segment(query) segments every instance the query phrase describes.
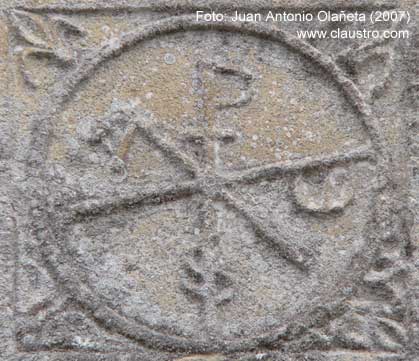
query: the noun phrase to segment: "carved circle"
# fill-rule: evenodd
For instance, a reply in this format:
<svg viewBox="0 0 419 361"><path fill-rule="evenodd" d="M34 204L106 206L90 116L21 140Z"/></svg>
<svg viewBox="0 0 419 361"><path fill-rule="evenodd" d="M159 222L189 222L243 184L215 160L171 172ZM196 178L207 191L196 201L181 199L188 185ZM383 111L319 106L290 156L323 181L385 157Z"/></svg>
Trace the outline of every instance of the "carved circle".
<svg viewBox="0 0 419 361"><path fill-rule="evenodd" d="M193 17L185 16L166 19L154 24L144 26L141 30L125 35L121 40L118 46L109 45L102 48L93 57L82 64L79 69L67 78L53 90L52 96L57 95L57 102L47 114L44 126L49 129L48 122L61 104L66 101L78 83L87 78L98 65L137 43L159 36L180 31L211 29L218 29L233 32L240 32L245 34L283 43L320 65L343 89L346 95L359 113L363 116L368 130L374 134L377 130L369 118L370 112L361 94L356 87L339 69L331 60L313 47L278 29L272 29L259 24L239 24L231 22L197 23ZM62 251L52 236L48 236L44 239L45 245L43 251L48 263L52 268L60 281L65 287L92 315L106 326L131 339L136 340L152 348L190 352L215 352L219 351L234 352L251 350L262 345L275 344L282 337L289 336L289 328L283 328L253 338L214 344L204 341L196 341L180 337L167 335L126 319L102 303L101 299L79 281L74 278L73 271L67 264L57 261L63 259ZM47 131L35 141L41 144L46 143ZM380 151L380 143L377 139L376 150ZM58 243L66 244L64 239L57 239ZM68 221L64 218L62 226ZM43 149L46 147L37 147ZM60 227L51 227L57 229Z"/></svg>

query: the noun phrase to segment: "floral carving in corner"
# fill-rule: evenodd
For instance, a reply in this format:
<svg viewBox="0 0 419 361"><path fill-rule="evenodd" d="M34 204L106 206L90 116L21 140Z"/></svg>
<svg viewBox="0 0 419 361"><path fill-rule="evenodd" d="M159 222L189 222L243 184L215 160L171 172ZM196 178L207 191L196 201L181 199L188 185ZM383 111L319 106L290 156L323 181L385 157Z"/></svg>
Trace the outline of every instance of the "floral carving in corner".
<svg viewBox="0 0 419 361"><path fill-rule="evenodd" d="M18 43L14 50L18 57L19 68L26 83L33 88L39 87L42 82L32 69L28 69L28 62L32 59L47 59L55 63L58 68L67 69L75 66L80 58L87 33L82 27L65 17L54 15L41 16L41 15L19 10L14 10L10 12L10 21L16 32Z"/></svg>

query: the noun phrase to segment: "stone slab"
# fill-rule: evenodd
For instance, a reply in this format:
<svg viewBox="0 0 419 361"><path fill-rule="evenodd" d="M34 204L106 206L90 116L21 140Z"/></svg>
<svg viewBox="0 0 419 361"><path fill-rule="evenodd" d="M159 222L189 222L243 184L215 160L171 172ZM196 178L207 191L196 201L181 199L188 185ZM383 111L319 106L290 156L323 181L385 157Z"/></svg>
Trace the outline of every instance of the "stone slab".
<svg viewBox="0 0 419 361"><path fill-rule="evenodd" d="M415 361L419 359L419 145L418 0L330 1L209 1L98 1L0 1L0 360L237 361L265 360L290 361ZM323 30L329 33L337 31L400 32L398 39L302 39L301 31ZM269 11L314 14L314 21L242 22L230 18L236 11L265 15ZM358 12L368 20L357 22L323 22L315 19L319 11ZM409 20L370 23L370 13L378 11L408 11ZM222 21L197 21L196 10L225 13Z"/></svg>

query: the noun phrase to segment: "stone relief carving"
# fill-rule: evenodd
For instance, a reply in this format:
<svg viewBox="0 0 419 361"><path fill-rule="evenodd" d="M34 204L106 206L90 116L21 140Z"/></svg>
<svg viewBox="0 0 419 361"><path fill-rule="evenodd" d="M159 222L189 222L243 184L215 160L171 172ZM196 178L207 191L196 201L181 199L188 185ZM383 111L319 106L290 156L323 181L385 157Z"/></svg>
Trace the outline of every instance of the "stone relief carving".
<svg viewBox="0 0 419 361"><path fill-rule="evenodd" d="M27 70L27 63L29 58L43 57L58 61L60 66L67 67L74 65L79 57L81 49L77 47L77 40L85 35L85 31L79 26L64 17L56 16L49 17L46 19L39 15L28 12L15 10L11 14L12 22L22 40L26 43L18 47L14 50L19 54L20 67L25 80L30 86L37 87L38 83L31 72Z"/></svg>
<svg viewBox="0 0 419 361"><path fill-rule="evenodd" d="M87 32L66 17L34 14L17 9L11 13L11 23L28 47L19 50L23 77L31 87L39 84L25 68L28 57L54 57L67 68L67 74L49 88L51 102L34 115L33 137L27 162L31 202L30 227L33 231L30 241L22 242L16 294L23 299L17 310L17 339L21 352L34 354L45 351L81 352L88 354L115 352L122 354L139 353L142 359L223 360L227 357L239 360L280 359L282 352L295 356L305 352L368 352L379 357L402 357L410 336L406 324L407 302L406 281L411 271L409 248L409 212L393 179L391 157L370 102L384 93L391 75L392 49L388 44L369 44L339 53L335 59L281 29L261 24L197 23L192 15L171 16L142 26L85 54L68 43L68 34L81 39ZM54 122L81 87L81 82L93 78L97 68L139 44L177 32L223 32L277 44L309 59L309 65L329 75L341 98L348 102L369 138L364 144L348 149L275 161L261 161L258 166L228 167L229 147L244 146L248 135L242 124L224 127L225 118L237 116L235 112L246 111L261 94L258 67L245 64L230 64L222 56L193 60L190 95L197 114L185 123L169 123L147 108L144 99L115 100L101 115L82 117L75 122L72 141L77 145L73 162L79 168L104 169L104 191L82 187L65 157L57 161L51 155L50 142L57 132ZM176 169L162 181L153 181L162 171L156 170L144 184L139 176L133 179L132 155L147 157L151 154ZM322 285L330 258L332 271L341 261L347 268L338 277L340 290L316 297L317 288L322 292L337 285ZM25 287L38 289L39 299L49 293L47 299L34 304L25 300ZM368 79L371 59L383 63L373 68L381 74ZM178 67L177 57L163 56L166 66ZM258 135L253 134L250 139L257 145ZM30 254L39 246L39 254Z"/></svg>

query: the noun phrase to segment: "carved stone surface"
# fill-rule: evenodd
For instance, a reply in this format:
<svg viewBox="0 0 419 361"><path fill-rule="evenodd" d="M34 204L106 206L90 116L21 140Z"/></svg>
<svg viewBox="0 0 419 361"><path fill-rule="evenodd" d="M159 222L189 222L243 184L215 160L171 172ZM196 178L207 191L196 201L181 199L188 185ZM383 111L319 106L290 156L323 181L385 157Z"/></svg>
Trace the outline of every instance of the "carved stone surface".
<svg viewBox="0 0 419 361"><path fill-rule="evenodd" d="M0 216L0 360L232 361L269 360L352 361L419 360L419 166L418 83L419 44L416 21L418 1L203 1L10 1L0 1ZM233 16L234 9L263 13L269 10L294 12L357 11L369 17L373 10L408 10L412 20L399 25L410 33L409 39L377 40L304 40L296 36L297 30L324 29L338 25L318 22L235 22L228 15L223 21L197 22L195 11L213 9ZM379 23L370 29L391 29L393 24ZM366 25L341 23L340 28L361 28Z"/></svg>

